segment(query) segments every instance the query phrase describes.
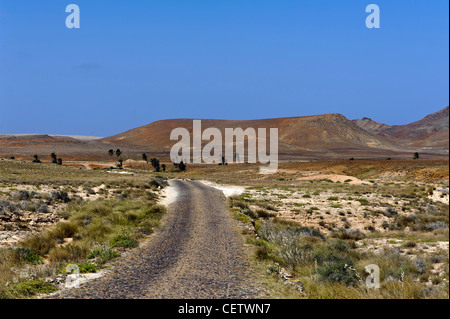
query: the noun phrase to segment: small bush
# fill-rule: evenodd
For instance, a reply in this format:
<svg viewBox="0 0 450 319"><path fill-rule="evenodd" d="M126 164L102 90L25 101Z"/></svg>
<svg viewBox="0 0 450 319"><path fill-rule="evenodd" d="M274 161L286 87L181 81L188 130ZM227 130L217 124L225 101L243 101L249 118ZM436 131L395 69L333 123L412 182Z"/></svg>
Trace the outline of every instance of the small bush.
<svg viewBox="0 0 450 319"><path fill-rule="evenodd" d="M409 241L405 243L404 246L404 247L409 248L413 248L417 246L417 243L413 241Z"/></svg>
<svg viewBox="0 0 450 319"><path fill-rule="evenodd" d="M85 262L80 265L79 264L79 269L80 273L95 273L98 267L95 265L89 262Z"/></svg>
<svg viewBox="0 0 450 319"><path fill-rule="evenodd" d="M81 262L86 259L88 252L88 248L83 246L77 245L69 245L62 247L56 247L50 250L49 254L49 258L51 262L57 263L66 262Z"/></svg>
<svg viewBox="0 0 450 319"><path fill-rule="evenodd" d="M6 295L13 298L22 297L29 297L34 296L38 294L47 294L53 292L57 290L57 288L51 284L40 280L34 280L30 281L17 284L7 290Z"/></svg>
<svg viewBox="0 0 450 319"><path fill-rule="evenodd" d="M397 211L394 209L390 207L389 207L384 210L383 215L387 217L394 217L398 215Z"/></svg>
<svg viewBox="0 0 450 319"><path fill-rule="evenodd" d="M423 274L425 273L427 268L427 264L426 261L420 258L416 258L414 261L414 265L416 269L419 274Z"/></svg>
<svg viewBox="0 0 450 319"><path fill-rule="evenodd" d="M321 267L316 270L321 276L324 281L332 282L343 283L347 285L355 285L359 279L355 270L354 271L353 263L350 259L341 257L337 257L333 262L327 262Z"/></svg>
<svg viewBox="0 0 450 319"><path fill-rule="evenodd" d="M42 263L42 259L37 253L30 249L26 248L17 248L12 251L16 254L18 260L25 263L34 264L40 264Z"/></svg>
<svg viewBox="0 0 450 319"><path fill-rule="evenodd" d="M270 259L270 251L267 246L263 245L258 247L255 253L255 256L258 260L262 261Z"/></svg>
<svg viewBox="0 0 450 319"><path fill-rule="evenodd" d="M30 198L30 194L26 191L24 190L20 190L18 191L13 193L12 196L13 200L28 200Z"/></svg>
<svg viewBox="0 0 450 319"><path fill-rule="evenodd" d="M116 235L111 242L112 247L125 247L132 248L137 246L137 242L135 239L131 238L129 234L123 233Z"/></svg>
<svg viewBox="0 0 450 319"><path fill-rule="evenodd" d="M167 186L168 184L167 180L165 178L157 176L158 177L156 177L147 183L151 187L159 188L161 189Z"/></svg>
<svg viewBox="0 0 450 319"><path fill-rule="evenodd" d="M32 235L28 237L21 242L21 247L30 249L31 250L42 256L46 255L55 245L56 244L54 239L50 232L44 232L38 234Z"/></svg>
<svg viewBox="0 0 450 319"><path fill-rule="evenodd" d="M362 205L369 205L369 201L366 199L362 199L358 198L354 200L357 201Z"/></svg>
<svg viewBox="0 0 450 319"><path fill-rule="evenodd" d="M61 222L60 224L59 222L51 232L54 238L61 243L65 238L69 238L73 237L76 233L78 229L78 225L74 222Z"/></svg>
<svg viewBox="0 0 450 319"><path fill-rule="evenodd" d="M414 225L418 219L417 217L413 216L406 216L402 215L397 217L396 222L397 227L402 228L409 227Z"/></svg>
<svg viewBox="0 0 450 319"><path fill-rule="evenodd" d="M336 231L331 234L331 237L346 240L354 240L356 241L365 238L365 235L358 229L346 229L340 228L340 229Z"/></svg>
<svg viewBox="0 0 450 319"><path fill-rule="evenodd" d="M40 204L37 209L38 212L41 213L50 213L50 211L47 205L45 204Z"/></svg>
<svg viewBox="0 0 450 319"><path fill-rule="evenodd" d="M56 201L60 201L66 203L70 202L70 199L67 193L68 192L60 191L52 191L50 195L51 200Z"/></svg>
<svg viewBox="0 0 450 319"><path fill-rule="evenodd" d="M258 209L260 210L256 210L255 215L256 213L257 217L264 219L276 216L274 214L262 209Z"/></svg>
<svg viewBox="0 0 450 319"><path fill-rule="evenodd" d="M96 258L101 264L105 263L120 256L120 254L116 251L110 248L110 246L106 245L100 245L91 250L87 256L88 259L92 259Z"/></svg>

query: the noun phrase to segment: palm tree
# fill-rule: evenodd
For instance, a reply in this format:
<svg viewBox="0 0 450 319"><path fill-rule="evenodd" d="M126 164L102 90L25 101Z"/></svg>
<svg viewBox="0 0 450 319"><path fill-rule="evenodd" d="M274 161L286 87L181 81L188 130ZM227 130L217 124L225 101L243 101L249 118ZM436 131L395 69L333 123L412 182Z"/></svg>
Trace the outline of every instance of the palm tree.
<svg viewBox="0 0 450 319"><path fill-rule="evenodd" d="M151 163L153 167L155 170L155 172L160 172L160 163L158 159L154 158L152 158L151 161Z"/></svg>
<svg viewBox="0 0 450 319"><path fill-rule="evenodd" d="M419 154L420 153L416 152L415 151L413 159L419 159Z"/></svg>
<svg viewBox="0 0 450 319"><path fill-rule="evenodd" d="M55 153L51 153L52 163L57 163L57 157Z"/></svg>
<svg viewBox="0 0 450 319"><path fill-rule="evenodd" d="M161 168L164 173L166 170L166 164L161 164Z"/></svg>
<svg viewBox="0 0 450 319"><path fill-rule="evenodd" d="M146 160L147 166L147 170L149 170L149 164L147 155L144 153L142 154L142 158L145 162Z"/></svg>
<svg viewBox="0 0 450 319"><path fill-rule="evenodd" d="M119 158L120 157L122 153L120 149L117 149L115 152L116 156Z"/></svg>
<svg viewBox="0 0 450 319"><path fill-rule="evenodd" d="M114 154L114 150L113 149L109 149L108 154L108 155L112 157Z"/></svg>
<svg viewBox="0 0 450 319"><path fill-rule="evenodd" d="M41 162L38 157L38 155L33 155L34 160L31 162L36 163L41 163Z"/></svg>

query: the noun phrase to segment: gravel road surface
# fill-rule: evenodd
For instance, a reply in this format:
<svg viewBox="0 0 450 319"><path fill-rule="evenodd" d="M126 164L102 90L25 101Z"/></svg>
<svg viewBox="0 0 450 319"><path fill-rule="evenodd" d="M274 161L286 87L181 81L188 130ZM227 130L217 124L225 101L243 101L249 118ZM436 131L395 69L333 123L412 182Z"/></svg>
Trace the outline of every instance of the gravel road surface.
<svg viewBox="0 0 450 319"><path fill-rule="evenodd" d="M227 210L225 197L222 192L195 181L172 181L171 185L177 188L178 194L177 200L168 206L168 213L164 216L162 226L147 240L141 244L139 248L129 251L126 255L111 263L111 270L101 277L83 284L78 288L73 288L58 293L55 298L112 298L117 299L134 298L188 298L199 299L222 298L257 298L258 288L252 282L248 264L242 250L242 241L234 221Z"/></svg>

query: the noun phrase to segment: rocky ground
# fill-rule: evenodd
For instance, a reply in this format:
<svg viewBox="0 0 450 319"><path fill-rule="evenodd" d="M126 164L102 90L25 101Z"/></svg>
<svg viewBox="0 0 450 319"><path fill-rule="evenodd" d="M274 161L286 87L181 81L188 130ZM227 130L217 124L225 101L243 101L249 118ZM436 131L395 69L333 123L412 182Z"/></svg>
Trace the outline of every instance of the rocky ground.
<svg viewBox="0 0 450 319"><path fill-rule="evenodd" d="M113 196L113 189L106 190L105 185L89 188L80 186L75 188L55 187L48 185L41 185L37 186L24 184L14 185L5 184L0 186L0 247L5 247L12 246L25 237L32 233L38 232L62 220L60 213L68 202L85 201L95 200L101 198L107 198Z"/></svg>

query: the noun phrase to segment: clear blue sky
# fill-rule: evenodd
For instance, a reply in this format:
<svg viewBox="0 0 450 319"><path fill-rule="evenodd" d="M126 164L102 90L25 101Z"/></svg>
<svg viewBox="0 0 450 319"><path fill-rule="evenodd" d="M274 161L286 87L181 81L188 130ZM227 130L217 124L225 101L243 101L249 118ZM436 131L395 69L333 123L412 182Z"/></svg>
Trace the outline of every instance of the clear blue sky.
<svg viewBox="0 0 450 319"><path fill-rule="evenodd" d="M161 119L186 118L249 119L311 115L338 112L351 119L367 116L388 124L406 124L449 105L449 22L448 18L449 4L447 0L341 0L133 0L70 0L66 1L32 0L0 0L0 133L36 133L108 136ZM65 7L71 3L79 4L81 12L81 29L67 29ZM365 7L371 3L378 4L381 10L381 29L367 29Z"/></svg>

